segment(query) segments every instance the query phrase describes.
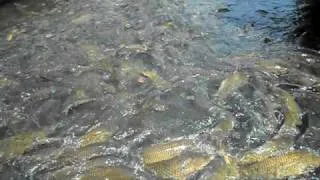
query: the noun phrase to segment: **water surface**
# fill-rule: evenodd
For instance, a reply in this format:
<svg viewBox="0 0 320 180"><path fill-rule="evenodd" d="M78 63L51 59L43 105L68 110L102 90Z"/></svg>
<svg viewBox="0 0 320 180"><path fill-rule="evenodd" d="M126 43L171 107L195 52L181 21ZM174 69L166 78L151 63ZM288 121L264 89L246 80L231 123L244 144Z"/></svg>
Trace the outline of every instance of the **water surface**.
<svg viewBox="0 0 320 180"><path fill-rule="evenodd" d="M11 153L10 157L0 156L3 160L1 178L13 177L17 179L39 179L52 177L64 170L72 172L70 176L77 177L93 166L111 166L124 167L138 179L156 178L154 174L144 169L141 160L142 148L173 138L204 136L227 117L232 117L235 122L234 129L228 135L227 152L235 156L262 145L276 135L282 123L286 109L281 101L280 88L293 96L301 109L301 116L304 123L298 134L291 134L296 141L295 146L318 151L319 141L319 91L318 53L311 50L303 50L289 40L295 26L297 6L296 1L254 1L164 0L160 2L153 0L104 0L78 1L46 0L36 1L27 0L10 2L0 7L0 114L0 137L3 142L24 132L46 132L46 142L36 143L21 154L8 147L0 150ZM59 159L63 153L79 148L82 137L95 128L101 128L111 134L109 140L82 152L75 151L69 156L75 159ZM247 84L232 92L227 98L222 100L216 97L222 81L235 72L241 72L249 79ZM203 138L204 149L209 153L214 154L216 150L210 138ZM313 176L307 173L303 176Z"/></svg>

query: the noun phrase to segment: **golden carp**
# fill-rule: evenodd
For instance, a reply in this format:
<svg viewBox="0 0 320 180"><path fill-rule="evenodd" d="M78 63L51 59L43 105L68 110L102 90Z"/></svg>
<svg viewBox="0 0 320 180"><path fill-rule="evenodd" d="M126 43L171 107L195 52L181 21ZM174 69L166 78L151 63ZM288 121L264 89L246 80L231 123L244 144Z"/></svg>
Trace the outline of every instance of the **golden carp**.
<svg viewBox="0 0 320 180"><path fill-rule="evenodd" d="M214 157L210 156L206 155L206 156L199 155L197 156L181 156L168 160L146 165L147 168L155 173L155 174L164 178L172 178L180 180L184 180L185 179L189 176L204 168L213 158Z"/></svg>
<svg viewBox="0 0 320 180"><path fill-rule="evenodd" d="M295 176L300 175L320 166L320 157L312 153L304 151L292 151L282 155L273 156L257 162L243 165L240 166L240 171L241 177L256 178L283 178L291 176Z"/></svg>
<svg viewBox="0 0 320 180"><path fill-rule="evenodd" d="M80 138L80 147L84 147L88 146L92 144L99 144L104 143L111 137L112 133L101 128L99 128L92 130L92 131L85 135Z"/></svg>
<svg viewBox="0 0 320 180"><path fill-rule="evenodd" d="M192 148L194 145L193 141L188 139L181 139L183 140L178 140L166 143L154 145L145 149L142 154L143 160L145 164L150 164L166 160L173 158L179 155L185 150L188 148Z"/></svg>
<svg viewBox="0 0 320 180"><path fill-rule="evenodd" d="M134 178L125 170L121 168L115 167L95 167L87 172L87 173L80 178L80 180L107 180L105 179L112 180L133 180Z"/></svg>
<svg viewBox="0 0 320 180"><path fill-rule="evenodd" d="M245 75L241 73L237 72L228 77L224 80L222 82L216 94L216 96L217 96L223 99L230 95L232 92L248 83L248 79L246 75Z"/></svg>
<svg viewBox="0 0 320 180"><path fill-rule="evenodd" d="M286 110L285 115L284 113L285 118L284 122L284 126L290 128L294 128L297 126L302 124L302 122L300 116L301 111L300 110L299 106L296 102L294 97L287 92L286 91L282 91L282 98L287 109Z"/></svg>

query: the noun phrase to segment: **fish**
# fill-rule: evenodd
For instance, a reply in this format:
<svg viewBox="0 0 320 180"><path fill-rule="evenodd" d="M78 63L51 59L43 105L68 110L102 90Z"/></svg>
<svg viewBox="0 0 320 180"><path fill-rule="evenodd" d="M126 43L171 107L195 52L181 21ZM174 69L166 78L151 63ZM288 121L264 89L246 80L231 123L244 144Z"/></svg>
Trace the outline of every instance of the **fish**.
<svg viewBox="0 0 320 180"><path fill-rule="evenodd" d="M295 98L294 96L285 91L282 91L281 96L282 99L285 107L286 107L286 111L284 114L284 118L285 118L283 126L284 126L287 128L296 128L296 126L302 125L302 121L300 116L301 112L299 105L296 103Z"/></svg>
<svg viewBox="0 0 320 180"><path fill-rule="evenodd" d="M38 141L46 139L47 134L43 131L36 131L32 132L24 132L8 138L6 139L0 140L0 145L1 143L0 150L0 157L3 156L6 158L9 158L14 157L20 155L22 155L27 149L31 147L33 143Z"/></svg>
<svg viewBox="0 0 320 180"><path fill-rule="evenodd" d="M80 176L80 180L107 180L105 179L112 180L131 180L135 179L131 174L124 169L117 167L96 167L91 169L81 177Z"/></svg>
<svg viewBox="0 0 320 180"><path fill-rule="evenodd" d="M247 164L261 161L268 158L268 157L280 154L284 152L288 152L293 145L294 144L293 139L283 137L279 137L279 138L268 141L266 143L259 147L250 151L248 151L240 158L239 163L242 164Z"/></svg>
<svg viewBox="0 0 320 180"><path fill-rule="evenodd" d="M164 88L168 88L170 86L169 82L168 82L161 77L155 70L145 70L147 71L143 71L139 74L143 77L150 79L156 87L161 89Z"/></svg>
<svg viewBox="0 0 320 180"><path fill-rule="evenodd" d="M320 166L320 156L308 151L294 150L296 151L291 151L277 156L273 156L269 157L257 162L248 164L240 165L239 170L240 168L240 176L244 178L244 177L252 179L253 178L264 178L268 179L275 178L283 178L300 175L312 170Z"/></svg>
<svg viewBox="0 0 320 180"><path fill-rule="evenodd" d="M68 105L69 106L66 106L62 112L63 114L68 115L73 109L82 105L87 104L93 102L97 100L96 98L91 98L87 99L83 99L74 101L73 103Z"/></svg>
<svg viewBox="0 0 320 180"><path fill-rule="evenodd" d="M180 139L182 140L177 140L165 143L159 144L154 145L145 149L144 150L142 154L144 164L150 164L154 163L171 159L179 155L184 151L189 148L191 148L195 146L192 140L186 139Z"/></svg>
<svg viewBox="0 0 320 180"><path fill-rule="evenodd" d="M93 15L91 14L85 14L83 15L82 15L76 18L72 19L71 23L72 22L74 24L83 24L88 23L92 18L93 20Z"/></svg>
<svg viewBox="0 0 320 180"><path fill-rule="evenodd" d="M237 161L236 159L226 154L224 156L223 154L224 162L224 163L216 169L213 175L208 179L215 180L220 180L233 179L237 179L239 176L239 171Z"/></svg>
<svg viewBox="0 0 320 180"><path fill-rule="evenodd" d="M201 170L213 160L214 158L213 156L205 155L200 155L194 156L196 155L191 156L189 155L187 156L179 156L172 159L155 163L151 164L148 164L146 167L150 170L154 172L157 176L161 176L163 178L172 178L180 180L183 180L195 173Z"/></svg>
<svg viewBox="0 0 320 180"><path fill-rule="evenodd" d="M270 62L260 61L256 63L258 69L262 69L261 70L269 72L277 76L284 75L284 74L288 74L289 72L288 68L285 67L275 62Z"/></svg>
<svg viewBox="0 0 320 180"><path fill-rule="evenodd" d="M80 147L85 147L94 144L98 144L106 142L111 136L112 133L101 128L96 128L98 129L93 130L80 138Z"/></svg>
<svg viewBox="0 0 320 180"><path fill-rule="evenodd" d="M231 131L234 127L235 121L236 121L232 114L228 112L225 112L221 118L222 118L219 123L215 126L214 130L217 131L221 131L226 132L226 134Z"/></svg>
<svg viewBox="0 0 320 180"><path fill-rule="evenodd" d="M221 82L220 87L219 87L217 92L216 92L215 96L219 97L222 99L223 99L229 96L232 92L248 83L248 79L247 76L239 72L236 72L234 73Z"/></svg>

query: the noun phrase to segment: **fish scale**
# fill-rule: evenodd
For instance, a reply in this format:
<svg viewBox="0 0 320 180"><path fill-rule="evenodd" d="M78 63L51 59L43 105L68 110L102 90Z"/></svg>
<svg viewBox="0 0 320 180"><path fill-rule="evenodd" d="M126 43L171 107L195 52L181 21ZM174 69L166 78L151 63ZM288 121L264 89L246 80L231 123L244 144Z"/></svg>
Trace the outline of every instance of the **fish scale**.
<svg viewBox="0 0 320 180"><path fill-rule="evenodd" d="M105 179L112 180L133 180L134 178L125 170L121 168L115 167L96 167L92 169L79 179L82 180L107 180Z"/></svg>
<svg viewBox="0 0 320 180"><path fill-rule="evenodd" d="M182 153L182 152L188 148L193 148L191 147L195 145L194 144L192 140L182 139L184 140L178 140L166 143L154 145L150 147L145 149L142 155L145 164L150 164L166 160L170 159L177 156Z"/></svg>
<svg viewBox="0 0 320 180"><path fill-rule="evenodd" d="M204 156L191 156L185 157L187 156L182 156L176 157L172 159L152 164L147 164L146 167L150 170L154 172L155 172L155 174L164 178L172 178L181 180L185 179L189 176L204 168L213 158L214 157L206 155Z"/></svg>
<svg viewBox="0 0 320 180"><path fill-rule="evenodd" d="M320 157L312 153L303 151L294 151L283 155L270 157L261 161L249 164L241 165L240 168L240 173L242 177L259 178L282 178L290 176L294 176L302 174L308 171L320 166Z"/></svg>

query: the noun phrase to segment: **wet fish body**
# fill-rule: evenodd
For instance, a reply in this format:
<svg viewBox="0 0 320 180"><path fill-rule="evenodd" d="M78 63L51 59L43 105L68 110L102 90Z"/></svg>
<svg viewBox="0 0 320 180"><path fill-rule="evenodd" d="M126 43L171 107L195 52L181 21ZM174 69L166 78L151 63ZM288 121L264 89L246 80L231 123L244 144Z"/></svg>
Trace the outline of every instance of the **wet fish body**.
<svg viewBox="0 0 320 180"><path fill-rule="evenodd" d="M185 139L179 140L178 140L166 143L154 145L145 149L142 155L143 159L145 164L150 164L166 160L173 158L179 155L185 150L188 148L190 148L195 145L194 144L192 140Z"/></svg>
<svg viewBox="0 0 320 180"><path fill-rule="evenodd" d="M184 156L180 156L169 160L163 161L157 163L149 164L146 167L150 170L154 172L158 176L160 176L164 178L172 178L180 180L184 180L185 179L189 176L204 168L213 158L214 157L208 156L187 156L189 157Z"/></svg>
<svg viewBox="0 0 320 180"><path fill-rule="evenodd" d="M248 81L248 79L244 74L237 72L228 77L224 80L222 82L216 94L216 96L217 96L223 99L225 98L232 93L232 92L246 84Z"/></svg>
<svg viewBox="0 0 320 180"><path fill-rule="evenodd" d="M320 166L320 157L312 153L304 151L293 151L282 155L270 157L258 162L239 166L240 170L241 177L256 178L282 178L299 175L303 174Z"/></svg>

